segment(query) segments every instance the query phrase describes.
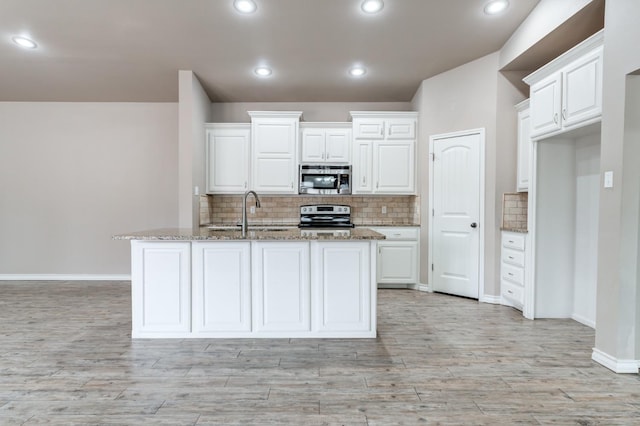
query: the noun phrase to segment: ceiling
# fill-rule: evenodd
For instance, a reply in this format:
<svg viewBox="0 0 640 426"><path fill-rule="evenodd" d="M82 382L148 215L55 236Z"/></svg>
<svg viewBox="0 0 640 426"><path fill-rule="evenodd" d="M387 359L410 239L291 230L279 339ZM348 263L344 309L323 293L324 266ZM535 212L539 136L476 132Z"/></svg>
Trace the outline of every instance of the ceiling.
<svg viewBox="0 0 640 426"><path fill-rule="evenodd" d="M487 0L384 0L384 10L376 15L365 15L360 8L361 0L255 0L259 8L253 15L240 15L228 0L0 0L0 101L73 101L174 102L178 100L178 70L194 70L213 102L377 102L410 101L422 80L500 49L539 0L512 0L509 10L497 16L488 16L482 12ZM16 35L27 35L39 44L38 49L27 50L17 47L10 39ZM253 73L255 66L265 63L273 68L272 77L260 78ZM367 74L360 78L350 77L347 71L355 62L366 66Z"/></svg>

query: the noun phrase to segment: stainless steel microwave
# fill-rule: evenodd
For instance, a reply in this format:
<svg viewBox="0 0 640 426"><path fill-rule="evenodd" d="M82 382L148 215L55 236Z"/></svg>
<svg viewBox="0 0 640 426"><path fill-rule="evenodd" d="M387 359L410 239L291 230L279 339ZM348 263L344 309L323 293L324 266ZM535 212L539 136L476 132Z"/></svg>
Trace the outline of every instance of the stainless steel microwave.
<svg viewBox="0 0 640 426"><path fill-rule="evenodd" d="M309 194L330 195L334 194L347 195L351 194L351 165L299 165L299 194Z"/></svg>

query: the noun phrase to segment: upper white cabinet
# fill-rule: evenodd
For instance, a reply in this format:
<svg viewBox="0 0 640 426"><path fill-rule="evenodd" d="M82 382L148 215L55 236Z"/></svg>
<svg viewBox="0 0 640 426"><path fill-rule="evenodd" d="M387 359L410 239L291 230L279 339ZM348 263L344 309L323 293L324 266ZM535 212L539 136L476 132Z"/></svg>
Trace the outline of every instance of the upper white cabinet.
<svg viewBox="0 0 640 426"><path fill-rule="evenodd" d="M603 31L600 31L535 72L525 77L524 81L531 86L530 93L530 102L531 138L535 140L551 136L596 122L601 118L602 109Z"/></svg>
<svg viewBox="0 0 640 426"><path fill-rule="evenodd" d="M297 152L299 128L299 119L302 112L271 112L249 111L251 118L251 188L259 193L284 194L297 194Z"/></svg>
<svg viewBox="0 0 640 426"><path fill-rule="evenodd" d="M351 157L351 123L301 123L300 126L302 131L301 144L301 163L311 163L313 164L324 163L349 164Z"/></svg>
<svg viewBox="0 0 640 426"><path fill-rule="evenodd" d="M532 146L530 134L531 125L530 120L529 100L528 99L516 105L518 117L517 136L517 192L527 192L529 187L531 154Z"/></svg>
<svg viewBox="0 0 640 426"><path fill-rule="evenodd" d="M206 124L206 192L211 194L222 193L242 193L248 189L249 181L250 147L250 125L238 123L228 124Z"/></svg>
<svg viewBox="0 0 640 426"><path fill-rule="evenodd" d="M352 112L354 138L353 161L353 180L354 184L353 193L358 194L368 193L385 194L415 194L416 188L416 142L417 112Z"/></svg>

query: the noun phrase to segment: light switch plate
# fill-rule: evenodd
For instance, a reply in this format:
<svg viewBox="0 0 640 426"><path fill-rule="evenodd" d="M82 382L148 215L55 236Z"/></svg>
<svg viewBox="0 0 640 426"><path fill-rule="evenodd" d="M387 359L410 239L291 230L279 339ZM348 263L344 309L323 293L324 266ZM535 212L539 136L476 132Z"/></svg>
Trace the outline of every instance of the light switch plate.
<svg viewBox="0 0 640 426"><path fill-rule="evenodd" d="M604 188L613 188L613 171L607 171L605 172L604 173Z"/></svg>

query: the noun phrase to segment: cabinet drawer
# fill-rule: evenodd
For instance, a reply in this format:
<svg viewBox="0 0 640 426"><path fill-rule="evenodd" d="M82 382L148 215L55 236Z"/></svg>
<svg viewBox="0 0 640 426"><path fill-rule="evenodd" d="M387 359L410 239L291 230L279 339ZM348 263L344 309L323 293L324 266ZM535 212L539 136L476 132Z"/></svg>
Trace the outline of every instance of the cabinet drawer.
<svg viewBox="0 0 640 426"><path fill-rule="evenodd" d="M501 292L503 297L521 306L523 305L524 300L523 287L518 286L503 280L501 283Z"/></svg>
<svg viewBox="0 0 640 426"><path fill-rule="evenodd" d="M419 236L419 228L415 227L408 227L404 228L396 227L381 227L377 228L369 228L377 232L383 234L387 240L418 240Z"/></svg>
<svg viewBox="0 0 640 426"><path fill-rule="evenodd" d="M503 232L502 237L502 246L519 250L525 250L525 235L523 234L511 233Z"/></svg>
<svg viewBox="0 0 640 426"><path fill-rule="evenodd" d="M501 256L501 260L506 263L522 267L526 266L525 265L525 256L524 252L504 247L503 247L501 251L502 255Z"/></svg>
<svg viewBox="0 0 640 426"><path fill-rule="evenodd" d="M501 271L501 276L503 280L506 280L522 286L524 285L524 269L522 268L506 264L507 263L502 263Z"/></svg>

